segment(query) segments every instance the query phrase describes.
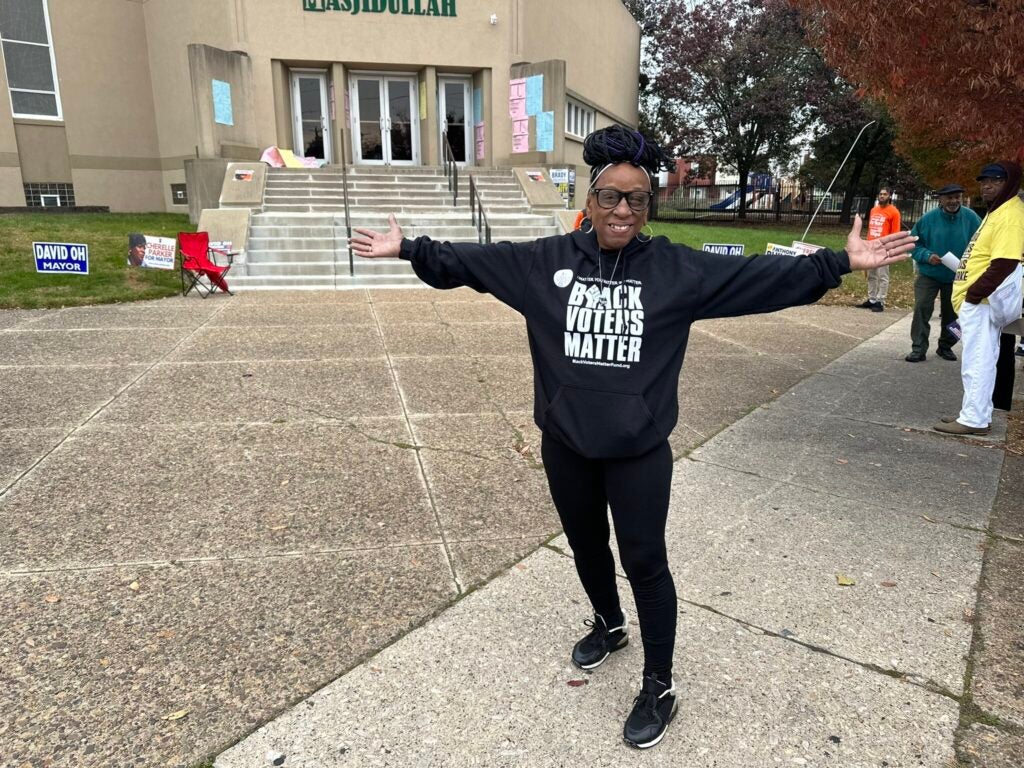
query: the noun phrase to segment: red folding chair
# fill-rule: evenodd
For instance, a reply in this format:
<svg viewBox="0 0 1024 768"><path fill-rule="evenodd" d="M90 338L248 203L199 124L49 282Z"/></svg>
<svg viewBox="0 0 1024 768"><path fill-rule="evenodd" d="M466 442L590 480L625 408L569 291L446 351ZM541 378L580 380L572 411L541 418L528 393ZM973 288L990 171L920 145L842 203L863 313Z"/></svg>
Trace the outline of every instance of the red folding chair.
<svg viewBox="0 0 1024 768"><path fill-rule="evenodd" d="M231 268L235 253L209 247L209 234L205 232L179 232L178 243L181 254L181 275L183 296L194 289L204 298L218 290L233 296L229 289L225 277ZM219 255L227 260L226 266L220 266L213 261Z"/></svg>

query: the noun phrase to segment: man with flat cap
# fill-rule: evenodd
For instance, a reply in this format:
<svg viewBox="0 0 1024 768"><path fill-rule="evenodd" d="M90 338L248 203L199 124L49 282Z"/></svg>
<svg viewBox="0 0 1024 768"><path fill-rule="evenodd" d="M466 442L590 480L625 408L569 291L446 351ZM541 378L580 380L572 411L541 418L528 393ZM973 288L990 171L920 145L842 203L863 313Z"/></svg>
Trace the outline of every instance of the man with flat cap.
<svg viewBox="0 0 1024 768"><path fill-rule="evenodd" d="M1021 181L1021 167L1011 160L985 165L977 179L980 183L982 197L988 207L985 218L969 244L961 260L955 277L952 300L962 330L963 358L961 373L964 391L961 410L956 418L947 417L934 427L936 431L958 435L987 434L990 430L993 407L993 394L1001 330L1008 324L1021 317L1022 287L1022 257L1024 253L1024 203L1018 195Z"/></svg>
<svg viewBox="0 0 1024 768"><path fill-rule="evenodd" d="M940 296L940 309L941 323L936 352L939 357L952 361L958 360L952 349L958 339L947 329L957 318L952 305L953 284L956 267L968 244L982 222L973 210L962 205L962 199L965 189L958 184L949 184L934 192L940 206L925 214L913 227L912 234L919 238L912 256L917 265L918 274L914 286L915 302L911 330L912 350L904 360L914 363L925 361L929 343L930 321L933 314L936 296Z"/></svg>

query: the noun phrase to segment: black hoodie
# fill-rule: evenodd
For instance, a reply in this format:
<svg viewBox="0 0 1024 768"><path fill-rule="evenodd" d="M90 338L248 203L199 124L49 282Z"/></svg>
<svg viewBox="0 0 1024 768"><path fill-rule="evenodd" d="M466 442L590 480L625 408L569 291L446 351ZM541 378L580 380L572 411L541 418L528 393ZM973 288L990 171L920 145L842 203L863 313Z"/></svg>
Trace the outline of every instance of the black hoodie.
<svg viewBox="0 0 1024 768"><path fill-rule="evenodd" d="M692 322L702 319L768 312L813 302L841 283L841 276L850 271L846 253L823 250L809 256L728 256L702 253L659 236L646 244L634 239L621 253L601 254L594 233L576 232L526 243L454 244L422 238L402 241L401 257L409 260L420 279L437 289L467 286L491 294L525 316L534 368L534 418L539 428L588 458L617 458L644 454L669 436L678 419L677 386Z"/></svg>

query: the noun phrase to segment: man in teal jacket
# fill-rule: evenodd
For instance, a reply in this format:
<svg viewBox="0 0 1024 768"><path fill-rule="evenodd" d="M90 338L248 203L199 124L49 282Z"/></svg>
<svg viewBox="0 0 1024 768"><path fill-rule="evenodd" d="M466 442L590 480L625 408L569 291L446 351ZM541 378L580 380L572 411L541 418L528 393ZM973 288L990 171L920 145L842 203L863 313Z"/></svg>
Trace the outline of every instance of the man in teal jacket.
<svg viewBox="0 0 1024 768"><path fill-rule="evenodd" d="M964 187L952 183L936 191L939 207L927 213L917 222L912 231L919 239L912 256L917 266L918 275L915 282L915 304L911 329L912 351L904 358L908 362L921 362L925 360L929 342L930 322L933 313L936 295L940 296L941 329L937 346L937 355L947 360L956 361L958 356L951 349L957 340L947 328L957 319L951 300L955 271L942 264L942 256L952 254L951 264L957 263L982 222L973 210L962 205Z"/></svg>

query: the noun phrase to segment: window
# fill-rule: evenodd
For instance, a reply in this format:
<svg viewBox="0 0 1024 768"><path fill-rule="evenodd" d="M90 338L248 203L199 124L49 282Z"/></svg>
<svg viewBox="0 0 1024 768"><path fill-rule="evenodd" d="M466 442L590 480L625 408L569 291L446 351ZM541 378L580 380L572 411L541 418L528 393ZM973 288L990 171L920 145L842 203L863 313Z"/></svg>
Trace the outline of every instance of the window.
<svg viewBox="0 0 1024 768"><path fill-rule="evenodd" d="M61 119L62 115L49 27L47 0L0 0L0 44L6 69L12 111L15 117Z"/></svg>
<svg viewBox="0 0 1024 768"><path fill-rule="evenodd" d="M593 132L595 123L595 111L569 98L566 104L566 126L565 130L568 134L583 138Z"/></svg>
<svg viewBox="0 0 1024 768"><path fill-rule="evenodd" d="M75 207L75 196L72 184L64 183L31 183L23 185L27 207L49 207L53 206L68 207Z"/></svg>

